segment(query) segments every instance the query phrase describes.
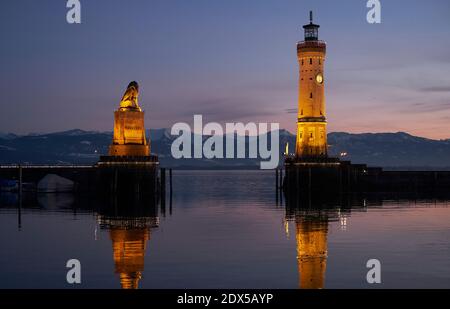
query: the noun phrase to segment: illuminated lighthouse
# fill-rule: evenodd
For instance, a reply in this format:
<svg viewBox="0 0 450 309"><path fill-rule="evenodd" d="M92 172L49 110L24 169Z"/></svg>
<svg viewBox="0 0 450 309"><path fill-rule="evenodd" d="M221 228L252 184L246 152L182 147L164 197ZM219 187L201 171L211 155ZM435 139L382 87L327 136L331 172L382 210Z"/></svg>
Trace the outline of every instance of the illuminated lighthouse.
<svg viewBox="0 0 450 309"><path fill-rule="evenodd" d="M296 146L296 156L299 158L314 158L327 157L326 113L325 106L325 90L324 67L326 52L326 42L318 40L318 30L320 26L313 23L313 19L312 12L310 12L310 23L303 26L305 34L305 39L297 44L297 53L299 64L299 97Z"/></svg>

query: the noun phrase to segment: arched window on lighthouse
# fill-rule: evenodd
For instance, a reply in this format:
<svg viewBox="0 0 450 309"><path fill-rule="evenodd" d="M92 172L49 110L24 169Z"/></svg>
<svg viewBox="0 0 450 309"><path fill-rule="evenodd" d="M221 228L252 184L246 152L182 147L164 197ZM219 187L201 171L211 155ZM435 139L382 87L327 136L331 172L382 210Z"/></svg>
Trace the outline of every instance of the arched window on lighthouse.
<svg viewBox="0 0 450 309"><path fill-rule="evenodd" d="M312 100L313 96L312 91L310 94L310 97Z"/></svg>
<svg viewBox="0 0 450 309"><path fill-rule="evenodd" d="M309 141L312 142L314 141L314 130L315 129L311 128L308 133L309 133Z"/></svg>

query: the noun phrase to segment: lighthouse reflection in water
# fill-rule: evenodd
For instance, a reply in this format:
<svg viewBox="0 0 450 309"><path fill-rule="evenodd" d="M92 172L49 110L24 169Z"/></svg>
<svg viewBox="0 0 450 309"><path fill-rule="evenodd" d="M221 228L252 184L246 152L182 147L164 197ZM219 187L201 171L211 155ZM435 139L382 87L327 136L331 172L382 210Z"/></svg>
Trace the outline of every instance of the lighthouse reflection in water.
<svg viewBox="0 0 450 309"><path fill-rule="evenodd" d="M301 199L295 198L292 201L292 196L286 200L286 233L289 233L289 222L293 222L295 229L299 283L299 288L304 289L321 289L325 287L325 282L328 254L328 244L329 220L335 221L339 220L345 230L346 219L346 215L340 207L333 207L333 204L326 200L312 201L311 196Z"/></svg>
<svg viewBox="0 0 450 309"><path fill-rule="evenodd" d="M326 268L327 258L327 244L328 222L327 217L319 214L316 216L309 215L305 214L296 214L294 219L296 236L297 250L297 258L299 277L299 288L308 289L313 289L324 288Z"/></svg>

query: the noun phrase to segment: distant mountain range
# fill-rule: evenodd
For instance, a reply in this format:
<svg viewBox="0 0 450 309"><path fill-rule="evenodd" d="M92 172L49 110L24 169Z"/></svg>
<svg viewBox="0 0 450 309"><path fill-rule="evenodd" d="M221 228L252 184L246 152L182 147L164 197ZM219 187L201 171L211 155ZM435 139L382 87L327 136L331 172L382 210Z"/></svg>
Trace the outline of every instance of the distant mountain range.
<svg viewBox="0 0 450 309"><path fill-rule="evenodd" d="M450 140L434 140L413 136L404 132L392 133L376 133L354 134L340 132L328 133L329 151L330 156L337 156L344 160L350 160L355 163L365 163L371 166L378 166L390 169L450 169ZM101 154L106 154L112 139L112 132L100 132L75 130L45 134L16 135L12 134L0 134L0 164L19 163L50 164L88 164L95 163ZM176 168L258 168L260 159L186 159L176 160L171 155L171 143L178 136L172 136L169 129L153 129L147 131L147 136L151 138L151 152L159 155L161 166ZM295 136L286 130L280 130L280 159L285 149L286 143L289 143L290 152L294 152ZM246 141L248 145L248 136Z"/></svg>

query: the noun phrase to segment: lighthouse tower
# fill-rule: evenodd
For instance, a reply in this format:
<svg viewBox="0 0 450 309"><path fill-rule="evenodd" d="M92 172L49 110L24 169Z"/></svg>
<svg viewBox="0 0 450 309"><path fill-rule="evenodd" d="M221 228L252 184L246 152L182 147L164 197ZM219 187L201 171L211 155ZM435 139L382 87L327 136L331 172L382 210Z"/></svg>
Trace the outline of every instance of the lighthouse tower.
<svg viewBox="0 0 450 309"><path fill-rule="evenodd" d="M299 64L299 97L296 146L296 157L301 159L306 158L322 158L327 157L326 112L325 107L325 94L324 89L325 85L324 72L324 67L326 52L326 42L318 40L318 30L320 26L313 23L312 10L310 13L310 23L303 26L305 36L303 41L297 43L297 53Z"/></svg>

